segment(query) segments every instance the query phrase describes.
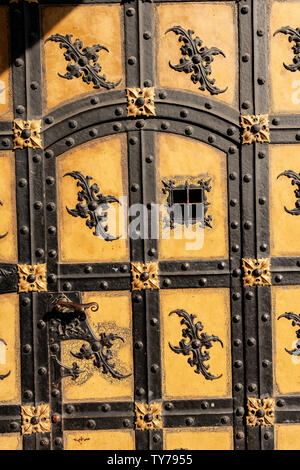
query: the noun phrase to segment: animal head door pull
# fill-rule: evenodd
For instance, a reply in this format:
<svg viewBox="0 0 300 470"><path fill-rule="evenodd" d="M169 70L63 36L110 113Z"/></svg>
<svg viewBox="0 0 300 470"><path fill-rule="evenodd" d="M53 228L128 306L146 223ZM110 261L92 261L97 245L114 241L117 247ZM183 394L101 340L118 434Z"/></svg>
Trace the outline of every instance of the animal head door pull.
<svg viewBox="0 0 300 470"><path fill-rule="evenodd" d="M74 217L79 217L87 219L86 224L89 229L94 229L93 235L101 237L106 241L113 241L119 239L121 236L113 236L108 232L107 217L107 211L111 203L116 203L121 204L119 200L114 196L110 195L106 196L100 193L100 188L96 183L90 184L92 177L88 176L84 177L80 171L73 171L65 174L64 176L70 176L77 180L77 186L81 188L78 192L78 202L73 210L66 207L67 212Z"/></svg>

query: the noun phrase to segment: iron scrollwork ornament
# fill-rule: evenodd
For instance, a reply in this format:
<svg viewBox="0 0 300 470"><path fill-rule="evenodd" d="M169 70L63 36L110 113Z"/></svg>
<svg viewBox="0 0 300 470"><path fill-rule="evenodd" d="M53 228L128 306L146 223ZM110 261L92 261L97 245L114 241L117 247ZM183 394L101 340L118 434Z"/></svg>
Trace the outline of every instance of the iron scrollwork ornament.
<svg viewBox="0 0 300 470"><path fill-rule="evenodd" d="M292 170L286 170L278 175L277 179L281 177L281 176L285 176L288 178L292 179L291 183L294 187L295 184L298 187L294 192L297 199L295 204L295 208L291 210L284 206L284 210L288 213L292 215L300 215L300 174L297 173Z"/></svg>
<svg viewBox="0 0 300 470"><path fill-rule="evenodd" d="M203 331L204 327L200 321L195 324L194 321L197 315L189 314L184 309L177 309L169 313L169 316L176 314L183 319L179 322L186 327L182 329L183 339L179 342L179 346L173 346L169 343L171 350L177 354L182 354L186 356L192 355L193 356L188 358L188 362L191 367L197 367L194 371L195 373L203 375L206 380L213 380L221 378L223 374L216 376L207 371L210 366L204 363L210 359L210 355L208 351L213 345L214 342L219 342L223 349L223 343L219 337L214 335L209 335L206 333L200 333ZM189 341L187 343L185 338Z"/></svg>
<svg viewBox="0 0 300 470"><path fill-rule="evenodd" d="M105 196L101 193L98 185L94 182L90 187L91 176L84 177L79 171L73 171L65 174L64 176L70 176L77 180L77 186L82 189L78 192L78 202L75 209L70 209L66 207L67 212L74 217L88 218L86 224L89 229L94 229L93 235L102 237L106 241L113 241L119 239L121 236L114 236L108 233L108 226L104 225L107 220L107 211L109 208L109 204L114 202L121 204L117 198L111 195Z"/></svg>
<svg viewBox="0 0 300 470"><path fill-rule="evenodd" d="M116 370L115 364L111 362L113 355L111 349L116 340L125 341L121 336L113 333L100 332L99 338L95 335L86 315L86 310L90 308L94 312L98 311L99 307L96 302L92 302L84 304L73 302L64 295L52 299L47 319L50 323L50 330L53 340L59 342L70 340L83 340L89 344L83 344L78 352L69 351L73 357L80 359L93 360L93 365L104 374L110 374L111 377L117 379L125 379L132 374L125 375ZM72 368L64 365L55 357L53 357L55 364L60 367L61 378L69 376L76 380L82 372L76 362L73 364Z"/></svg>
<svg viewBox="0 0 300 470"><path fill-rule="evenodd" d="M279 29L275 32L273 36L277 35L275 34L281 33L289 36L288 40L295 43L296 44L292 46L293 54L294 52L293 64L287 65L284 62L283 65L287 70L292 72L299 71L300 71L300 28L293 29L292 27L288 26Z"/></svg>
<svg viewBox="0 0 300 470"><path fill-rule="evenodd" d="M286 312L278 317L278 320L282 318L285 318L292 321L292 326L297 327L299 327L296 331L296 337L298 338L296 343L296 347L294 349L290 350L286 349L285 347L285 351L289 354L293 356L300 356L300 320L300 315L298 315L292 312Z"/></svg>
<svg viewBox="0 0 300 470"><path fill-rule="evenodd" d="M186 31L182 26L174 26L168 29L165 33L173 32L177 35L180 35L178 41L185 43L180 49L183 57L180 60L180 64L172 65L169 60L169 66L174 70L180 72L184 72L187 74L192 73L191 77L191 81L195 84L199 83L200 85L199 89L203 91L207 90L211 95L216 95L227 91L228 87L222 90L215 86L215 79L209 78L212 72L211 65L214 59L214 56L220 55L226 57L222 50L216 47L208 48L202 45L203 41L198 37L193 38L194 31L190 29Z"/></svg>
<svg viewBox="0 0 300 470"><path fill-rule="evenodd" d="M92 46L87 46L83 48L83 44L81 40L77 38L73 43L72 40L73 34L68 34L64 36L60 34L55 34L47 38L45 42L51 41L58 42L61 49L65 48L64 56L67 62L73 61L73 63L69 63L66 67L67 71L64 75L59 73L58 74L59 77L69 80L82 77L83 82L88 84L93 83L93 88L95 89L104 88L110 90L120 85L121 79L117 82L113 82L107 81L105 75L99 75L102 69L101 65L97 62L99 58L98 52L103 50L109 52L108 48L99 44L96 44Z"/></svg>
<svg viewBox="0 0 300 470"><path fill-rule="evenodd" d="M5 379L10 375L11 371L9 371L5 374L0 374L0 380L4 380ZM2 343L2 348L5 348L7 345L3 338L0 338L0 346Z"/></svg>

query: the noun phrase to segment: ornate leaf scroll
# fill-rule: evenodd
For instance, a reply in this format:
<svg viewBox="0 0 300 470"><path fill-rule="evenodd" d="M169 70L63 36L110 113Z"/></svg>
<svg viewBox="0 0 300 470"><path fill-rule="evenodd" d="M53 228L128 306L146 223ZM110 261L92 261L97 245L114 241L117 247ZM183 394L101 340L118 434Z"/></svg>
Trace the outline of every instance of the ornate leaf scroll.
<svg viewBox="0 0 300 470"><path fill-rule="evenodd" d="M298 71L300 70L300 28L293 29L292 27L288 26L279 29L275 32L273 36L274 36L279 33L281 33L289 36L288 40L295 43L296 44L292 46L293 54L294 52L293 64L287 65L283 63L284 67L289 71L293 72Z"/></svg>

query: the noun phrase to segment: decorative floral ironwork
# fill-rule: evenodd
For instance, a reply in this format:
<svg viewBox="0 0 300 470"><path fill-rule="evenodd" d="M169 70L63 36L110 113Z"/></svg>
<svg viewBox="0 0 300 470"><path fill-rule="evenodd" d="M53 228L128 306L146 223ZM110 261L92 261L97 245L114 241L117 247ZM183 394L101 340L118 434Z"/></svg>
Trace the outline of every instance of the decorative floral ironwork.
<svg viewBox="0 0 300 470"><path fill-rule="evenodd" d="M117 82L106 81L106 75L99 75L99 72L101 72L102 68L98 62L99 55L96 53L103 50L109 52L108 48L99 44L96 44L92 46L87 46L83 48L83 44L81 40L77 38L73 43L72 40L73 34L68 34L64 36L60 34L55 34L47 38L45 42L50 41L58 42L61 49L65 48L64 56L67 62L73 61L73 63L69 63L66 67L67 71L64 75L59 73L58 72L59 77L69 80L82 77L83 82L88 84L93 83L93 88L98 89L102 87L106 89L110 89L114 88L120 84L121 79Z"/></svg>
<svg viewBox="0 0 300 470"><path fill-rule="evenodd" d="M159 289L158 266L158 262L151 262L146 264L138 263L132 263L131 267L132 277L132 290L153 289Z"/></svg>
<svg viewBox="0 0 300 470"><path fill-rule="evenodd" d="M0 239L2 239L6 237L8 233L9 232L4 233L6 234L0 235ZM3 203L0 199L0 206L3 206Z"/></svg>
<svg viewBox="0 0 300 470"><path fill-rule="evenodd" d="M18 292L30 292L35 291L40 292L47 291L46 268L46 264L40 264L36 265L17 265L18 269L19 282L18 287Z"/></svg>
<svg viewBox="0 0 300 470"><path fill-rule="evenodd" d="M42 148L42 144L40 132L41 126L41 120L21 121L23 120L13 120L14 126L14 149L33 148Z"/></svg>
<svg viewBox="0 0 300 470"><path fill-rule="evenodd" d="M98 311L99 305L95 302L84 304L73 302L63 294L58 297L51 298L50 309L45 318L51 323L50 330L54 340L59 342L72 339L83 340L89 344L83 344L78 352L70 352L72 356L78 359L92 359L95 367L101 370L103 374L109 374L116 379L125 379L132 374L124 375L115 370L115 364L110 362L113 356L111 349L115 340L125 341L122 337L116 334L101 332L99 338L94 333L88 321L86 311L89 307L94 312ZM66 370L67 374L62 370L62 378L67 375L71 375L75 381L81 372L76 363L73 363L73 367L69 368L59 362L60 367Z"/></svg>
<svg viewBox="0 0 300 470"><path fill-rule="evenodd" d="M114 236L108 233L108 225L103 225L107 220L107 211L109 208L109 204L116 202L120 205L120 201L116 197L108 195L109 196L104 196L100 191L99 186L94 182L90 187L90 182L93 178L89 176L84 177L80 171L73 171L65 174L64 176L70 176L77 180L78 180L77 185L82 190L78 191L78 202L75 209L70 209L66 207L67 212L74 217L89 218L86 222L87 227L90 229L94 229L93 235L102 237L106 241L113 241L119 239L121 236Z"/></svg>
<svg viewBox="0 0 300 470"><path fill-rule="evenodd" d="M191 367L195 367L197 368L193 371L198 374L202 374L207 380L212 380L219 379L223 375L215 376L208 372L209 366L204 363L210 359L210 355L208 351L213 345L213 342L219 342L223 348L223 343L219 337L214 335L209 335L206 333L200 333L203 331L204 327L200 321L194 324L194 320L197 315L189 314L184 309L177 309L169 313L169 316L176 314L183 319L179 322L186 327L182 329L183 339L179 342L179 346L173 346L169 343L171 350L177 354L182 354L186 356L192 355L187 361ZM187 343L185 338L189 341Z"/></svg>
<svg viewBox="0 0 300 470"><path fill-rule="evenodd" d="M212 216L207 214L209 203L207 199L206 193L211 191L211 179L206 180L202 179L196 179L196 185L187 180L183 184L179 184L174 180L162 181L164 187L162 190L164 194L168 193L167 202L167 206L168 218L163 221L172 229L174 229L176 223L184 224L186 225L199 223L202 228L206 226L212 228L211 222L212 220ZM197 217L196 210L196 206L202 204L204 209L203 214L201 211L201 218ZM176 192L184 193L184 201L181 196L181 203L176 197ZM192 196L194 192L197 192L196 196ZM187 208L186 213L185 214L184 206ZM176 211L176 207L178 207L178 211Z"/></svg>
<svg viewBox="0 0 300 470"><path fill-rule="evenodd" d="M127 110L127 117L133 116L133 117L142 115L149 116L155 116L156 114L154 100L155 92L154 87L149 87L145 88L127 88L126 90L128 103Z"/></svg>
<svg viewBox="0 0 300 470"><path fill-rule="evenodd" d="M244 286L266 286L271 285L270 260L271 259L265 258L261 258L257 259L242 259L245 277L243 278Z"/></svg>
<svg viewBox="0 0 300 470"><path fill-rule="evenodd" d="M135 414L136 418L135 425L136 429L141 430L158 429L162 429L162 403L154 403L150 404L140 403L135 403Z"/></svg>
<svg viewBox="0 0 300 470"><path fill-rule="evenodd" d="M286 212L292 215L300 215L300 174L295 172L292 170L286 170L278 175L277 179L283 176L287 177L292 179L291 183L293 186L295 185L299 188L295 189L294 193L297 199L295 203L295 208L290 210L285 205L284 209Z"/></svg>
<svg viewBox="0 0 300 470"><path fill-rule="evenodd" d="M289 320L292 320L292 326L295 327L299 327L296 331L296 337L298 338L296 343L296 347L294 349L290 350L286 348L285 349L286 352L291 355L296 356L300 356L300 319L300 315L298 315L292 312L287 312L285 313L280 315L277 319L278 320L282 318L285 318Z"/></svg>
<svg viewBox="0 0 300 470"><path fill-rule="evenodd" d="M227 91L228 87L222 90L215 86L215 79L208 78L212 72L211 65L214 59L214 56L221 55L226 58L224 53L219 48L213 47L210 49L202 45L203 41L198 37L193 38L194 30L186 30L180 26L174 26L168 29L165 33L173 32L177 35L180 35L178 41L185 43L180 49L183 56L180 60L180 64L172 65L169 60L169 66L176 71L180 72L184 72L187 74L192 73L191 77L191 81L195 84L199 83L200 85L199 89L203 91L207 90L211 95L216 95Z"/></svg>
<svg viewBox="0 0 300 470"><path fill-rule="evenodd" d="M37 406L21 406L22 428L22 434L43 433L50 432L51 430L50 412L50 408L49 404L44 404Z"/></svg>
<svg viewBox="0 0 300 470"><path fill-rule="evenodd" d="M84 370L81 370L77 363L78 362L73 362L72 367L70 367L61 363L55 355L52 355L51 357L53 361L54 372L55 378L53 382L53 385L57 386L60 381L64 378L66 377L70 377L74 382L80 375L80 374L84 373Z"/></svg>
<svg viewBox="0 0 300 470"><path fill-rule="evenodd" d="M267 426L273 426L275 419L275 399L271 398L260 399L251 397L247 399L248 415L246 418L246 422L248 426L260 426L258 425Z"/></svg>
<svg viewBox="0 0 300 470"><path fill-rule="evenodd" d="M260 115L251 115L241 116L241 124L243 129L242 140L242 144L250 144L254 142L266 143L270 143L270 136L268 115L258 114Z"/></svg>
<svg viewBox="0 0 300 470"><path fill-rule="evenodd" d="M294 54L293 63L294 64L286 65L284 62L283 65L287 70L292 72L299 71L300 69L300 28L293 29L292 27L288 26L279 29L275 32L273 36L274 36L279 33L282 33L289 36L288 40L290 41L288 42L294 42L295 44L292 48Z"/></svg>

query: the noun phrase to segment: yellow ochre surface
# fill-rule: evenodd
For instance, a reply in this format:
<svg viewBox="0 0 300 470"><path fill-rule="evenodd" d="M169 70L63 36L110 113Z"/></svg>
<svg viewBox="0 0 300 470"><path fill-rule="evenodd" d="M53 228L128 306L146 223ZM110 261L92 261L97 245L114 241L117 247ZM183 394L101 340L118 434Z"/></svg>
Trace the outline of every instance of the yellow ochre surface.
<svg viewBox="0 0 300 470"><path fill-rule="evenodd" d="M180 449L195 450L233 450L233 433L231 427L206 427L208 428L182 429L166 429L163 431L164 441L164 450L176 450Z"/></svg>
<svg viewBox="0 0 300 470"><path fill-rule="evenodd" d="M135 439L133 430L122 430L118 431L112 430L97 430L93 431L64 431L64 449L67 450L135 450Z"/></svg>

